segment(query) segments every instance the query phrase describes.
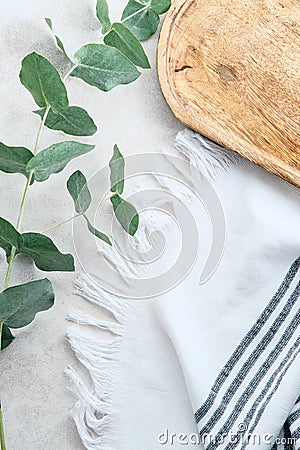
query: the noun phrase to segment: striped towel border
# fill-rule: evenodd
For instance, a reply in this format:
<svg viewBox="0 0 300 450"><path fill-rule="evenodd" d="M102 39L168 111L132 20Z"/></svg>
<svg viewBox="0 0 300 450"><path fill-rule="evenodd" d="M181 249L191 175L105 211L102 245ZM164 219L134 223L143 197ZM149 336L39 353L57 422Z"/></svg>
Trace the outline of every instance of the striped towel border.
<svg viewBox="0 0 300 450"><path fill-rule="evenodd" d="M294 288L290 289L300 271L300 256L291 266L278 289L257 320L236 348L217 377L206 400L195 413L195 417L200 429L199 433L202 440L214 430L214 439L206 445L207 450L216 450L220 445L227 450L233 450L240 444L240 449L244 450L248 441L240 439L246 434L251 435L255 430L264 412L292 364L298 356L300 347L300 337L296 332L300 324L300 309L297 304L300 294L300 281L294 284ZM300 450L300 395L283 428L283 432L286 443L282 448L286 450ZM243 427L236 432L237 439L230 442L225 448L222 438L232 430L238 419L243 413ZM233 370L243 358L245 360L235 377ZM254 368L254 373L250 381L246 381L249 371ZM272 450L281 450L275 443ZM258 394L255 398L255 392L259 385ZM293 438L293 445L287 437ZM272 374L268 379L268 373ZM245 408L249 409L245 414ZM245 355L250 352L249 357ZM233 381L229 379L234 376Z"/></svg>

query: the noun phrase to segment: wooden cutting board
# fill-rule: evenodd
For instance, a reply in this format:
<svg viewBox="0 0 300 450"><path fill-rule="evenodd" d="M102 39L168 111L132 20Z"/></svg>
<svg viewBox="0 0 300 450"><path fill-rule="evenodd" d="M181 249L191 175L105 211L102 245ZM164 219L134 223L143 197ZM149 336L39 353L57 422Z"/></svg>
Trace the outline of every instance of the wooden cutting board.
<svg viewBox="0 0 300 450"><path fill-rule="evenodd" d="M185 124L215 141L235 151L269 171L300 187L300 0L175 0L163 24L158 49L158 70L161 87L166 100L177 118Z"/></svg>

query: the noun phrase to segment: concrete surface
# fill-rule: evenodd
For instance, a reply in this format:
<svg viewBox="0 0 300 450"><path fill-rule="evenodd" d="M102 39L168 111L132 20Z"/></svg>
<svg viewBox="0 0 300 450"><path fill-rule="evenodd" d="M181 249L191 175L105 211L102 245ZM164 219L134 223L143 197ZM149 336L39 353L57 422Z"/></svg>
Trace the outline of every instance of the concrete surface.
<svg viewBox="0 0 300 450"><path fill-rule="evenodd" d="M0 385L8 450L79 450L83 447L68 413L76 398L67 388L69 382L64 373L65 367L70 364L78 370L83 371L72 353L65 338L67 325L65 317L72 306L99 316L100 312L72 294L76 274L46 274L36 271L31 262L22 256L17 258L12 280L15 284L46 275L52 280L56 293L56 304L53 309L38 316L33 324L16 333L18 338L0 357ZM97 144L96 151L72 162L64 172L54 176L46 183L35 184L30 191L24 222L24 230L40 231L73 215L73 206L65 187L66 179L78 167L88 176L109 162L113 143L117 142L124 153L129 154L166 150L171 145L176 134L182 127L173 117L160 92L155 67L156 34L145 46L153 66L152 71L144 71L140 79L130 86L120 87L107 94L86 85L79 80L71 79L67 84L71 103L87 108L100 129L95 136L79 140ZM94 14L95 0L22 0L11 0L0 4L0 140L8 145L22 145L32 148L39 123L38 117L31 113L36 107L30 95L20 83L18 77L21 60L25 55L34 50L46 56L64 72L65 66L61 53L56 48L50 33L44 21L44 17L51 17L59 35L72 52L82 45L99 39L99 26ZM23 176L0 173L0 214L12 223L16 222L24 181ZM72 225L67 224L49 233L63 252L73 252ZM41 148L66 138L63 134L45 129L42 137ZM124 4L123 0L110 0L110 4L113 17L117 19ZM2 287L6 268L4 253L0 250L0 277Z"/></svg>

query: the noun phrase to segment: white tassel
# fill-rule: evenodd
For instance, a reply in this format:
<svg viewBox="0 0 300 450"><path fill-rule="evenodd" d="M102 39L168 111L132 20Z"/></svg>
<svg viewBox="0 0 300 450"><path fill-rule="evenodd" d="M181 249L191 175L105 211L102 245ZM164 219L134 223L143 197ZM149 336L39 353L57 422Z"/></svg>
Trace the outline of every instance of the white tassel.
<svg viewBox="0 0 300 450"><path fill-rule="evenodd" d="M109 441L113 428L113 417L112 404L113 382L117 369L116 365L119 343L116 339L111 342L95 340L89 337L80 330L69 330L68 337L71 346L79 360L88 371L93 383L93 391L91 392L85 385L78 374L70 367L66 368L66 373L73 382L73 387L79 399L76 403L71 413L77 427L78 432L86 449L90 450L95 449L108 450L112 450L109 445Z"/></svg>
<svg viewBox="0 0 300 450"><path fill-rule="evenodd" d="M86 300L99 306L110 312L118 322L123 323L125 315L124 316L124 311L129 302L124 299L107 292L98 285L90 276L86 274L82 274L78 279L75 285L75 293L81 296L86 299Z"/></svg>
<svg viewBox="0 0 300 450"><path fill-rule="evenodd" d="M99 320L76 311L71 311L67 319L79 325L89 325L112 333L117 336L110 340L101 340L87 334L84 327L70 327L67 333L68 340L77 358L88 371L93 385L92 390L88 389L79 376L72 367L68 367L65 372L71 380L78 399L71 413L84 446L89 450L115 450L110 447L110 437L113 431L113 425L115 406L112 411L112 396L114 389L114 382L118 369L119 353L126 313L129 302L107 293L96 284L88 275L84 274L76 281L76 292L90 302L100 306L112 314L116 321L107 321Z"/></svg>
<svg viewBox="0 0 300 450"><path fill-rule="evenodd" d="M74 322L78 325L89 325L103 330L108 331L116 335L121 335L121 324L111 321L106 321L100 320L90 316L85 315L82 313L78 311L72 310L67 317L67 320Z"/></svg>
<svg viewBox="0 0 300 450"><path fill-rule="evenodd" d="M175 142L175 147L181 155L188 159L188 161L198 169L201 174L211 182L215 180L220 171L229 169L232 164L236 164L237 162L242 160L237 154L221 146L207 138L189 129L185 129L177 134Z"/></svg>

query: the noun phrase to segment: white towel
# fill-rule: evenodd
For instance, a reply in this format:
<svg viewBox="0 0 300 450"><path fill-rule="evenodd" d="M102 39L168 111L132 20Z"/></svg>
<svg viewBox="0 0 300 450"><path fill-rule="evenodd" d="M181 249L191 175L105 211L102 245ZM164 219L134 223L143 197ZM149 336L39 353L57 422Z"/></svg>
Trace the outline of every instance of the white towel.
<svg viewBox="0 0 300 450"><path fill-rule="evenodd" d="M145 208L137 238L124 240L120 247L108 250L104 247L98 249L99 266L81 277L77 285L78 293L91 302L111 312L113 320L105 321L85 316L80 312L71 312L69 319L78 324L71 325L68 334L69 340L78 358L89 371L91 383L88 387L71 367L67 371L73 381L78 400L72 413L84 445L88 449L111 450L144 450L194 448L237 450L257 448L300 449L300 361L299 357L300 301L300 225L299 190L190 130L184 130L177 137L173 155L157 155L152 168L153 156L143 159L150 174L136 180L134 200L139 208ZM103 341L91 329L109 329L114 337ZM142 163L139 159L136 167L131 172L137 174Z"/></svg>

